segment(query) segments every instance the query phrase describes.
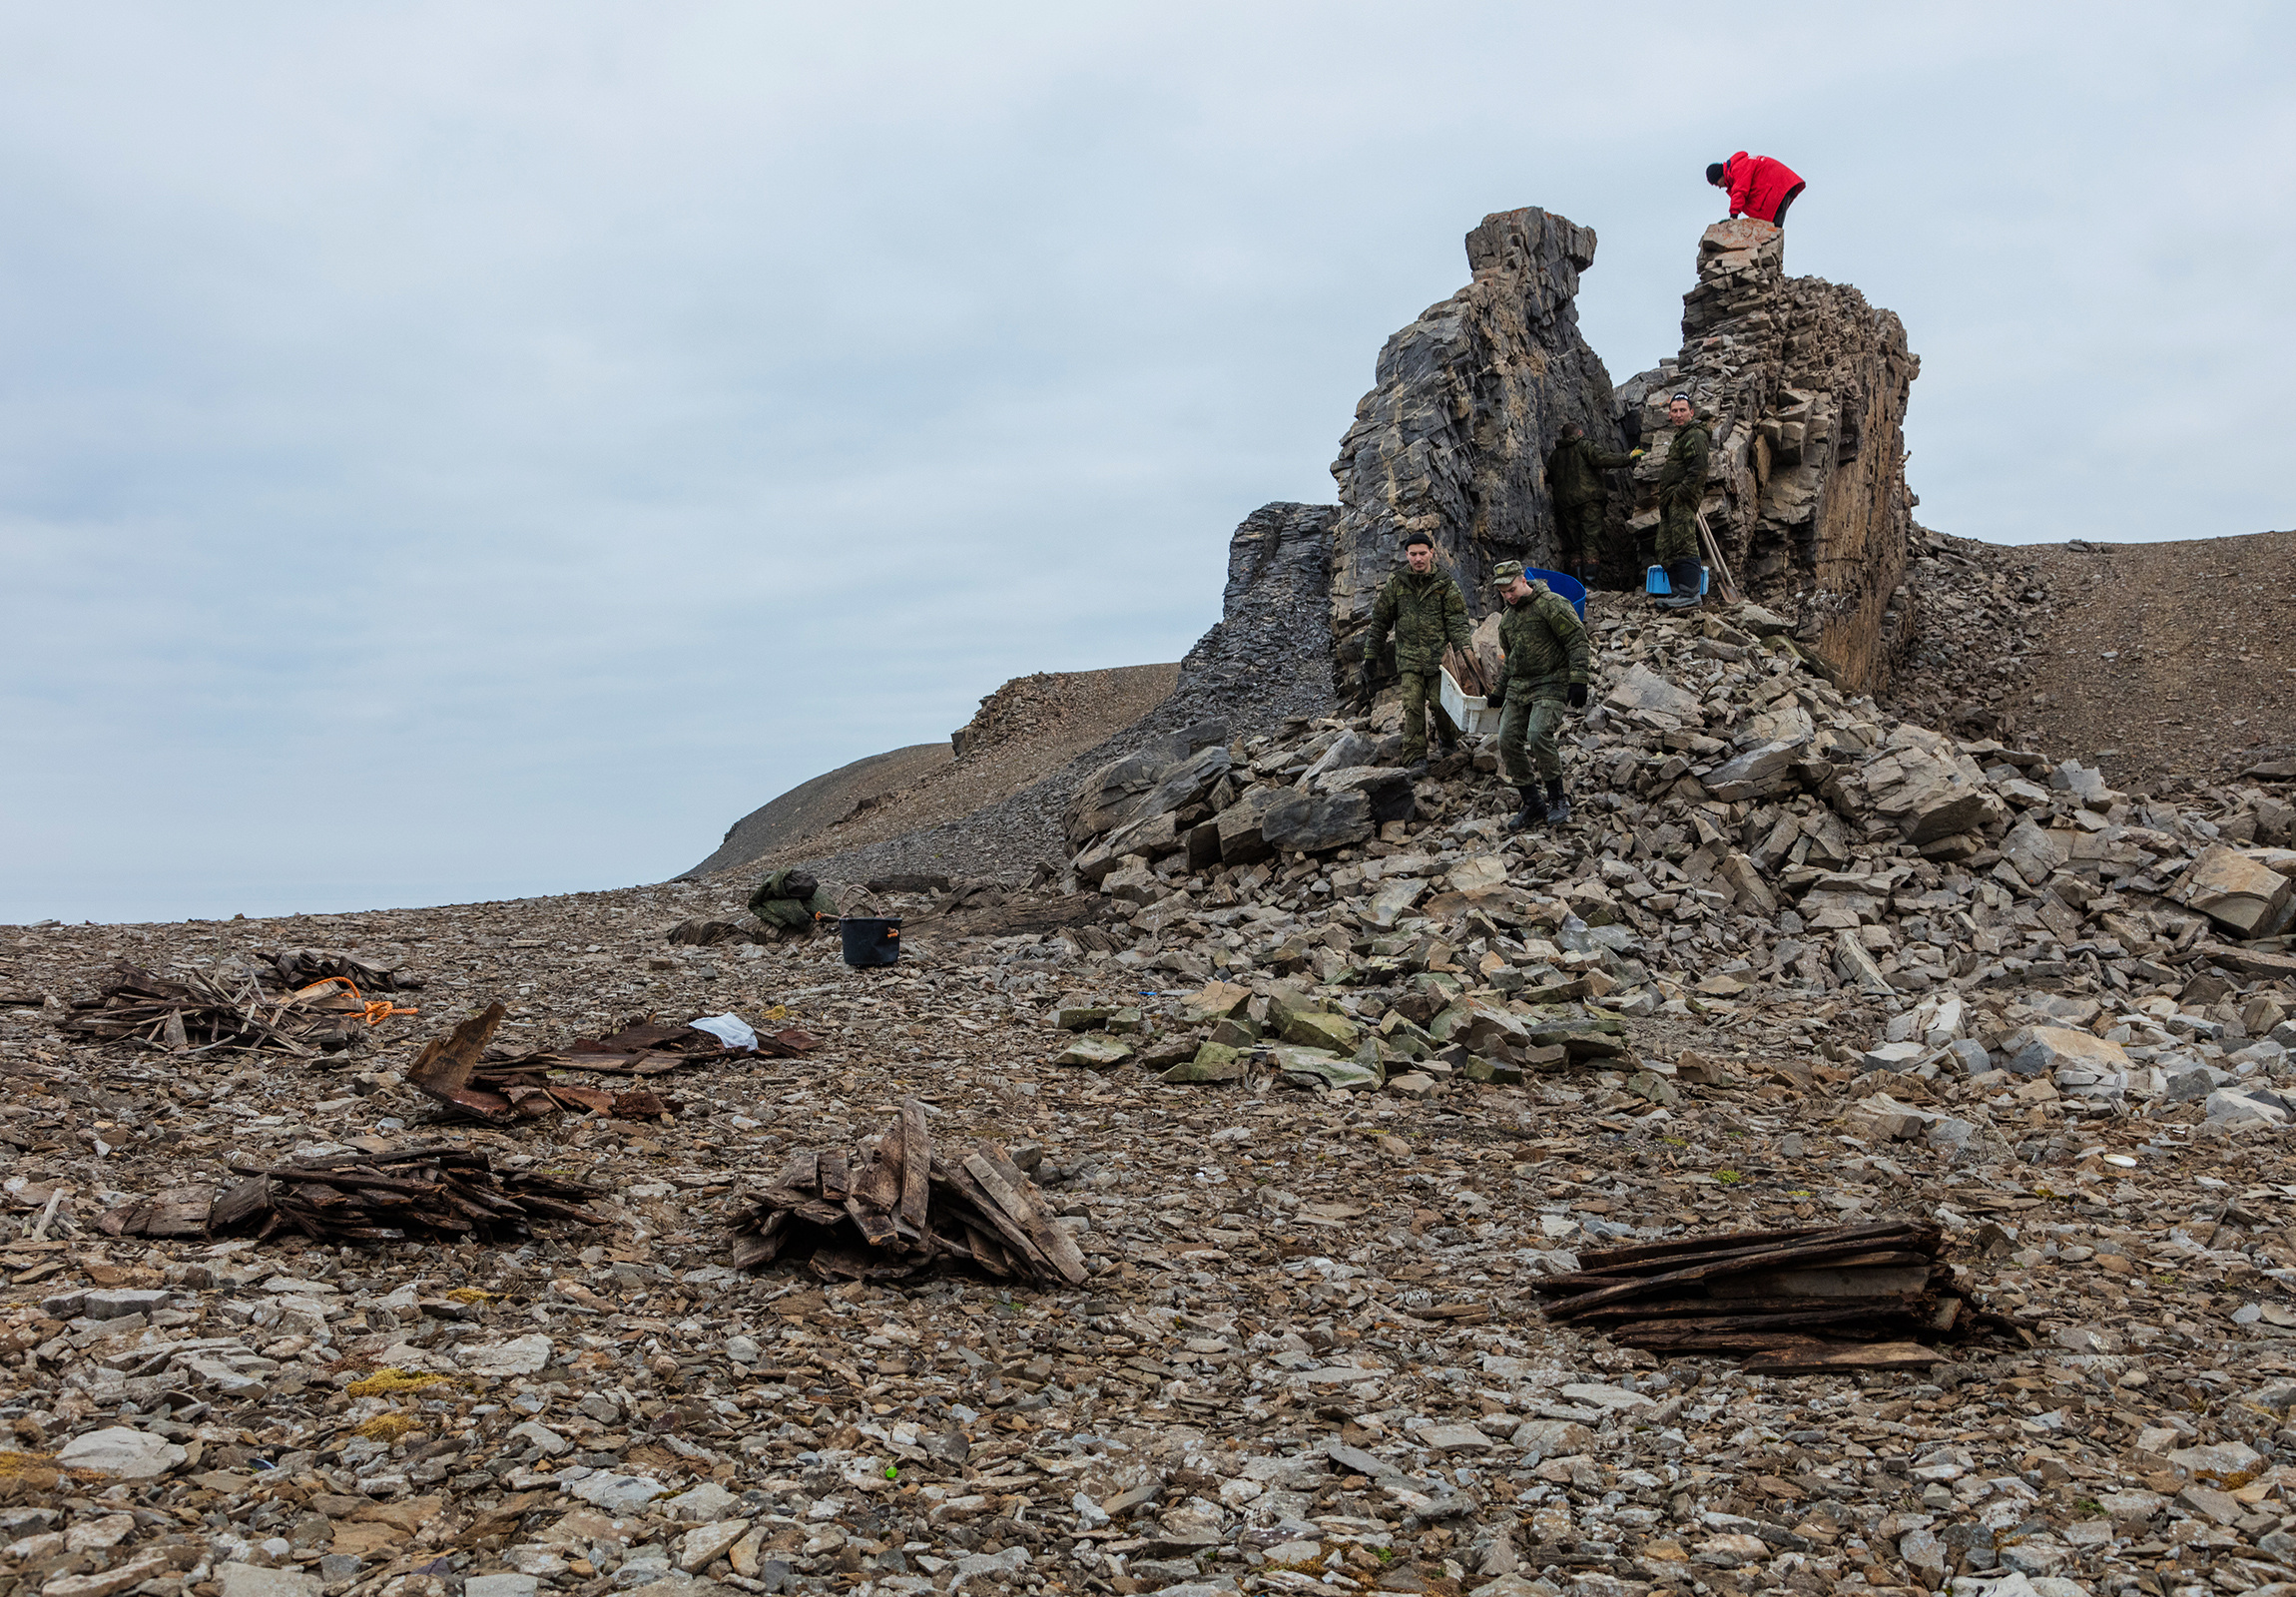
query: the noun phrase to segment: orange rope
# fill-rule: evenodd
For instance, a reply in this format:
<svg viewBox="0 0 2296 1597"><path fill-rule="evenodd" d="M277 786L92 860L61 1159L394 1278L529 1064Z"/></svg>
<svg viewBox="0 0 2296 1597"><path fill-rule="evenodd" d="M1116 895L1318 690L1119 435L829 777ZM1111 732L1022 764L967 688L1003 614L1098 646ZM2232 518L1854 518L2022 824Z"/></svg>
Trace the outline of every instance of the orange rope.
<svg viewBox="0 0 2296 1597"><path fill-rule="evenodd" d="M419 1014L418 1008L396 1006L388 999L367 1000L347 977L335 976L314 981L292 994L295 999L306 998L338 985L346 991L348 996L361 1005L361 1018L365 1024L372 1026L394 1016L409 1016Z"/></svg>

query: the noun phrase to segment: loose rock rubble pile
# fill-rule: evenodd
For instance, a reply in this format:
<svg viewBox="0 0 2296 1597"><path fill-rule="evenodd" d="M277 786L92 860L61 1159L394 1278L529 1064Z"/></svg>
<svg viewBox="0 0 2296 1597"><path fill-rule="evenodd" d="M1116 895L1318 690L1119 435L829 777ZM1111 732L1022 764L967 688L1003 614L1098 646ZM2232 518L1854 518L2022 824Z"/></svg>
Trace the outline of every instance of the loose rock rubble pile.
<svg viewBox="0 0 2296 1597"><path fill-rule="evenodd" d="M1922 623L1889 687L1889 702L1902 716L1969 738L2004 738L2034 725L2029 697L2030 675L2046 647L2045 636L2054 611L2049 585L2028 552L1943 536L1919 528L1911 576L1920 600ZM2026 747L2037 746L2037 739L2025 736Z"/></svg>
<svg viewBox="0 0 2296 1597"><path fill-rule="evenodd" d="M1080 806L1074 890L886 894L905 924L899 965L849 970L831 940L675 945L676 925L739 917L748 882L280 922L10 929L0 948L0 1266L4 1266L0 1584L39 1597L721 1597L724 1592L1476 1593L2268 1591L2296 1578L2296 1182L2285 1125L2296 974L2285 944L2284 781L2190 794L2112 794L2090 772L1899 722L1814 675L1759 613L1664 622L1596 604L1597 699L1568 758L1582 819L1559 833L1509 837L1483 751L1398 793L1366 776L1392 754L1393 713L1177 744ZM1901 1215L1938 1228L1937 1255L2009 1329L1904 1370L1764 1374L1731 1357L1659 1354L1541 1312L1541 1289L1617 1255L1714 1234L1862 1227ZM1028 1205L1077 1250L1082 1283L823 1281L792 1264L732 1269L742 1219L802 1150L863 1147L910 1098L939 1150L994 1141L1035 1184ZM294 1173L448 1148L496 1171L599 1189L525 1237L450 1243L105 1235L98 1217L251 1168ZM425 1017L387 1019L323 1060L87 1039L63 1027L118 959L224 981L285 940L425 969ZM562 1055L636 1012L801 1026L820 1046L793 1059L724 1052L680 1064L676 1121L566 1112L506 1127L448 1123L405 1079L423 1041L497 998L506 1052Z"/></svg>

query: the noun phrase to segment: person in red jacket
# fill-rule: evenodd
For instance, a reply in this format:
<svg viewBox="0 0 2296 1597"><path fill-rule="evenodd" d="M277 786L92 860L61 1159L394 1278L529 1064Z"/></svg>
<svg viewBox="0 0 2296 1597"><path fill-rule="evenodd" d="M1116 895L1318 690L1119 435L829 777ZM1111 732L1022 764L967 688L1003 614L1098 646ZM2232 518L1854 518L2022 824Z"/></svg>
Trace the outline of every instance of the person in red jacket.
<svg viewBox="0 0 2296 1597"><path fill-rule="evenodd" d="M1751 157L1741 150L1724 163L1710 164L1705 171L1710 185L1728 190L1731 218L1743 215L1783 227L1788 208L1805 187L1804 181L1781 162L1769 157Z"/></svg>

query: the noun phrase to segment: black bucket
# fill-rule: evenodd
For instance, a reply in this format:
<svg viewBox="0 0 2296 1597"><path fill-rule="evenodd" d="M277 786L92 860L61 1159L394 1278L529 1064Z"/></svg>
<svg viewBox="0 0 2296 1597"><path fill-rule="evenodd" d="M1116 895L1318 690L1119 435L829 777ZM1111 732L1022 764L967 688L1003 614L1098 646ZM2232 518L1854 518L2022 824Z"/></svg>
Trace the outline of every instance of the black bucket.
<svg viewBox="0 0 2296 1597"><path fill-rule="evenodd" d="M849 917L840 919L844 961L851 966L861 968L894 964L899 956L899 929L901 922L898 918Z"/></svg>

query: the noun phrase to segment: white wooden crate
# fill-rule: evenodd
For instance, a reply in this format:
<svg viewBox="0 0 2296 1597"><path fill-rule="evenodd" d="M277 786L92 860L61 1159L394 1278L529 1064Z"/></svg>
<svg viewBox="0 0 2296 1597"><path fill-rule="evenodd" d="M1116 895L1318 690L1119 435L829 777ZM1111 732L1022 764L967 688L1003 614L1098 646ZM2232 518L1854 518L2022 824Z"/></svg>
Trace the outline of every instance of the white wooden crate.
<svg viewBox="0 0 2296 1597"><path fill-rule="evenodd" d="M1448 670L1443 668L1440 675L1439 702L1443 711L1463 734L1476 737L1494 735L1498 730L1503 710L1489 708L1484 697L1465 695Z"/></svg>

